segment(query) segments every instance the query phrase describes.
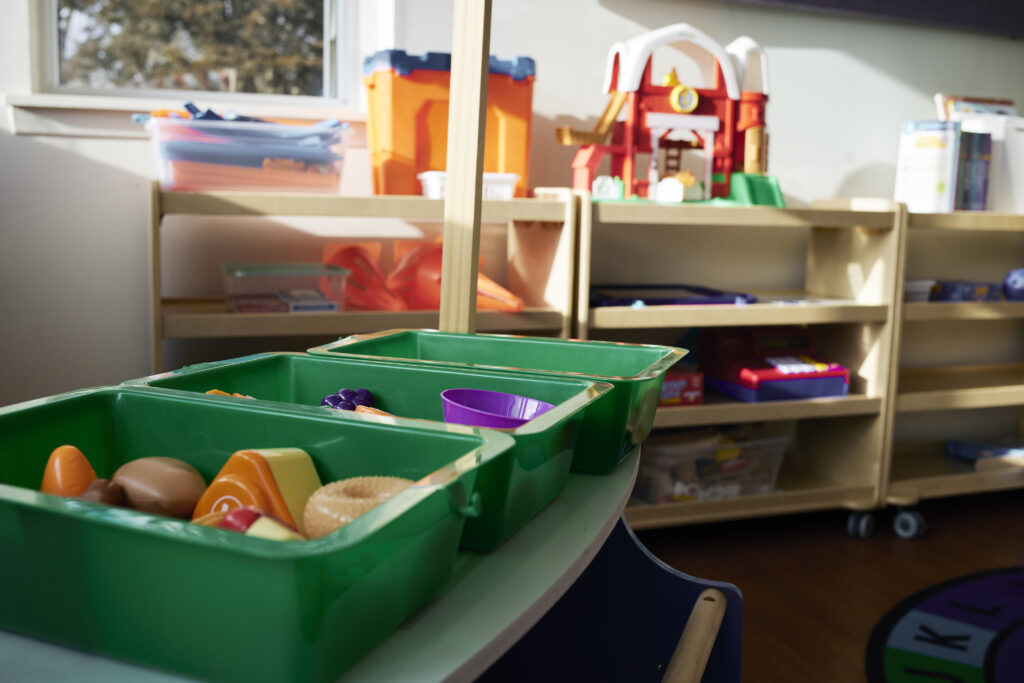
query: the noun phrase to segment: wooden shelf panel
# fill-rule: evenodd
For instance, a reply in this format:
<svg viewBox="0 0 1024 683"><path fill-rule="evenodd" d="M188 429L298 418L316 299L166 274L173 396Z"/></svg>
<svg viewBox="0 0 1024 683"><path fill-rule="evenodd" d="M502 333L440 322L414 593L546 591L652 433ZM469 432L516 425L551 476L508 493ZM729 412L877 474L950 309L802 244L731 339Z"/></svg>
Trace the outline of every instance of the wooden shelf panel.
<svg viewBox="0 0 1024 683"><path fill-rule="evenodd" d="M225 310L224 303L204 303L165 303L162 307L164 338L213 338L259 336L296 336L317 335L332 336L399 328L438 328L439 311L399 312L373 312L357 311L337 313L232 313ZM563 322L562 312L547 308L528 308L521 313L477 312L477 327L479 331L561 331Z"/></svg>
<svg viewBox="0 0 1024 683"><path fill-rule="evenodd" d="M908 218L908 229L928 229L974 231L1007 232L1024 232L1024 215L987 212L958 211L950 213L909 213Z"/></svg>
<svg viewBox="0 0 1024 683"><path fill-rule="evenodd" d="M806 228L823 227L891 229L894 224L895 214L891 211L854 211L843 209L783 209L762 206L744 207L731 207L676 204L659 204L651 202L630 201L626 202L594 202L595 221L608 224L637 224L681 226L750 226Z"/></svg>
<svg viewBox="0 0 1024 683"><path fill-rule="evenodd" d="M714 395L705 394L705 404L695 406L659 408L655 417L654 428L665 428L765 421L791 420L880 414L883 400L879 397L854 396L757 403L743 403Z"/></svg>
<svg viewBox="0 0 1024 683"><path fill-rule="evenodd" d="M942 321L973 320L993 320L1016 319L1024 318L1024 302L1014 302L1003 301L999 302L919 302L905 303L903 309L904 321Z"/></svg>
<svg viewBox="0 0 1024 683"><path fill-rule="evenodd" d="M589 310L589 328L594 329L613 329L679 327L705 327L864 322L886 322L889 305L858 303L854 301L822 299L807 293L795 293L789 296L780 296L776 294L758 295L759 303L743 305L672 305L635 308L624 306L596 307Z"/></svg>
<svg viewBox="0 0 1024 683"><path fill-rule="evenodd" d="M887 503L910 505L922 499L1012 489L1024 487L1024 467L1008 463L1003 467L993 467L978 471L969 470L962 464L945 457L941 445L897 444L894 448L892 473L886 495Z"/></svg>
<svg viewBox="0 0 1024 683"><path fill-rule="evenodd" d="M1024 363L1009 364L915 368L900 369L896 407L897 412L964 409L1024 405Z"/></svg>
<svg viewBox="0 0 1024 683"><path fill-rule="evenodd" d="M866 509L875 506L874 489L871 485L860 486L840 484L810 473L801 471L787 472L784 463L778 484L779 490L773 493L706 501L689 501L650 505L629 505L625 511L626 518L633 529L647 529L784 514L807 511L841 508Z"/></svg>
<svg viewBox="0 0 1024 683"><path fill-rule="evenodd" d="M420 197L388 195L356 197L311 193L215 192L160 192L160 206L163 215L266 215L367 217L436 220L443 219L444 201ZM482 221L500 221L513 220L559 222L566 221L567 205L561 201L542 199L514 199L507 201L484 201L482 205Z"/></svg>

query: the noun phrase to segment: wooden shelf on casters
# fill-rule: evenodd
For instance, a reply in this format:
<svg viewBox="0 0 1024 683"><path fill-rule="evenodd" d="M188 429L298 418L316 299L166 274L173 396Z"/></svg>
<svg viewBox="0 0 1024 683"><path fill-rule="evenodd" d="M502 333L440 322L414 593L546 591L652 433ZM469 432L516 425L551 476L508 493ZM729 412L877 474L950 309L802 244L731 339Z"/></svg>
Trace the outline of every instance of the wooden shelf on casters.
<svg viewBox="0 0 1024 683"><path fill-rule="evenodd" d="M909 213L908 218L908 229L925 229L1000 232L1024 232L1024 215L987 212L958 211L950 213Z"/></svg>
<svg viewBox="0 0 1024 683"><path fill-rule="evenodd" d="M600 223L615 224L686 226L751 226L809 228L817 227L891 229L894 224L894 213L890 211L854 211L843 209L790 209L759 206L747 207L731 207L688 204L660 204L652 202L634 201L615 202L599 201L594 203L595 220Z"/></svg>
<svg viewBox="0 0 1024 683"><path fill-rule="evenodd" d="M967 466L945 456L942 444L912 444L897 444L894 448L892 473L886 496L888 502L895 504L913 504L923 499L1019 488L1024 487L1024 468L1010 463L1003 466L972 470Z"/></svg>
<svg viewBox="0 0 1024 683"><path fill-rule="evenodd" d="M970 320L999 320L1024 318L1024 302L999 301L1001 302L916 302L904 304L903 315L905 321L947 321Z"/></svg>
<svg viewBox="0 0 1024 683"><path fill-rule="evenodd" d="M648 529L718 521L776 515L806 511L833 509L839 504L855 509L870 508L874 503L874 488L870 485L855 485L841 484L810 472L799 470L787 470L784 460L776 492L707 501L687 501L647 505L631 505L626 508L625 517L633 529Z"/></svg>
<svg viewBox="0 0 1024 683"><path fill-rule="evenodd" d="M160 192L160 207L163 215L259 215L368 217L434 220L443 220L444 201L412 196L388 195L357 197L310 193L216 192ZM562 222L566 217L566 203L559 201L540 199L515 199L507 201L483 201L482 206L482 221L512 220Z"/></svg>
<svg viewBox="0 0 1024 683"><path fill-rule="evenodd" d="M315 335L336 336L346 334L401 328L437 328L439 320L438 311L385 312L381 311L354 311L334 313L234 313L227 311L222 301L180 303L167 301L162 305L163 338L214 338L260 336L298 336ZM546 308L529 308L519 313L477 312L477 328L481 331L547 331L558 332L562 329L563 315L557 310Z"/></svg>
<svg viewBox="0 0 1024 683"><path fill-rule="evenodd" d="M823 299L808 293L758 294L759 303L740 305L661 305L636 308L625 306L593 307L589 311L590 329L610 329L684 327L704 327L884 322L888 314L889 305L860 303L850 300Z"/></svg>
<svg viewBox="0 0 1024 683"><path fill-rule="evenodd" d="M655 415L654 428L663 428L697 426L751 422L806 419L878 414L881 410L882 398L856 395L841 397L754 403L744 403L706 393L703 405L678 407L660 407Z"/></svg>
<svg viewBox="0 0 1024 683"><path fill-rule="evenodd" d="M952 366L900 369L895 410L899 412L964 409L1024 405L1024 362L991 365Z"/></svg>

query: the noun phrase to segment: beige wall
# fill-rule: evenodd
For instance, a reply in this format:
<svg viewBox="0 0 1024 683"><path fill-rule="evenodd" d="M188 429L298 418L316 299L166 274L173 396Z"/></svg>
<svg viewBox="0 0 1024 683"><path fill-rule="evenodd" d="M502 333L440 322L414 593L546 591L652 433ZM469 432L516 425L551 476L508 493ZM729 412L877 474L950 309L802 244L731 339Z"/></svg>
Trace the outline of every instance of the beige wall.
<svg viewBox="0 0 1024 683"><path fill-rule="evenodd" d="M771 73L770 171L778 177L789 202L797 204L832 196L891 195L898 128L902 119L933 117L932 95L936 90L1010 96L1024 103L1024 83L1017 72L1024 59L1024 44L999 38L715 2L672 0L494 0L492 53L502 57L529 55L538 62L531 169L532 185L567 185L572 151L552 143L555 125L590 126L606 102L600 88L606 53L611 43L671 23L687 21L725 44L742 33L752 36L766 49ZM0 405L81 387L113 383L148 373L148 189L153 163L145 140L11 135L6 109L0 117L0 370ZM26 94L31 88L28 0L1 0L4 19L0 24L0 94ZM398 46L413 52L450 48L450 0L396 0ZM207 347L203 353L227 356L270 347L253 343ZM656 70L676 57L670 50L656 58ZM181 280L188 275L189 261L182 258L176 268ZM349 173L365 172L365 158L348 165Z"/></svg>

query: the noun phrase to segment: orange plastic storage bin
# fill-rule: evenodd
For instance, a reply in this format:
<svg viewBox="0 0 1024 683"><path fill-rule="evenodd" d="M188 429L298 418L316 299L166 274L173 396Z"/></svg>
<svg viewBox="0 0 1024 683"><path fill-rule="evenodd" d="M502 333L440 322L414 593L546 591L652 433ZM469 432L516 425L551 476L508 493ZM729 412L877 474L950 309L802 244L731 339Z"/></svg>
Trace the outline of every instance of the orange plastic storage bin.
<svg viewBox="0 0 1024 683"><path fill-rule="evenodd" d="M451 56L446 53L427 53L422 56L409 55L404 50L384 50L365 59L363 71L368 94L368 115L367 131L373 177L373 187L376 194L422 194L418 173L445 170ZM491 55L487 102L484 172L518 174L515 197L527 196L532 107L532 96L535 68L533 60L525 56L502 61Z"/></svg>

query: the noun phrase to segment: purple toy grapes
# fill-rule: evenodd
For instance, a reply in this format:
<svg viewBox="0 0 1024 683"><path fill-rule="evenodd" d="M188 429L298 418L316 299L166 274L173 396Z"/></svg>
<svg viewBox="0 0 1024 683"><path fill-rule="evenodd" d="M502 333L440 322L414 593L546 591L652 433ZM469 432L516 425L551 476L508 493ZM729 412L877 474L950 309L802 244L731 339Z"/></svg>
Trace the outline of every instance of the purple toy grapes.
<svg viewBox="0 0 1024 683"><path fill-rule="evenodd" d="M359 406L374 407L374 398L372 393L367 388L360 388L356 390L348 388L341 388L336 393L325 396L321 403L321 405L340 410L353 411Z"/></svg>

